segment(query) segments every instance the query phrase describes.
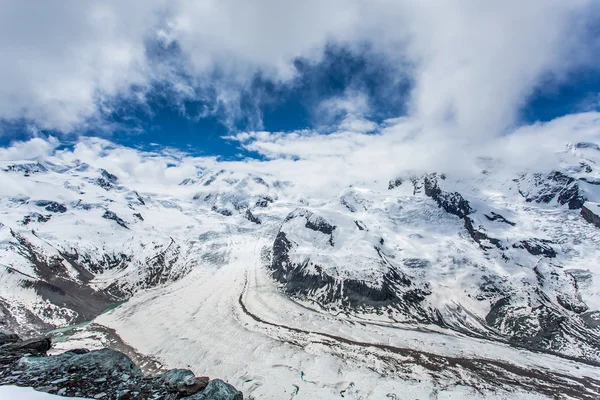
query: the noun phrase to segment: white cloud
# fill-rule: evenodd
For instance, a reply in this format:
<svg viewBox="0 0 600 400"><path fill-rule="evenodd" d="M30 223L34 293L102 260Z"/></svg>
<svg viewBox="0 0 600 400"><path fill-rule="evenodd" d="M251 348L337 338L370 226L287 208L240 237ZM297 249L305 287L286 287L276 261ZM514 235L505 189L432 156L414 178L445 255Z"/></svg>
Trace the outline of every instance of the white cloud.
<svg viewBox="0 0 600 400"><path fill-rule="evenodd" d="M519 128L509 134L474 144L458 142L454 139L432 139L422 133L425 126L416 118L403 118L389 121L375 134L341 130L328 135L307 131L288 133L248 132L229 137L229 140L238 141L247 149L259 152L267 160L249 159L238 161L220 161L212 157L193 157L170 149L147 152L116 145L106 140L94 138L82 138L73 148L57 150L58 140L51 138L46 140L38 138L18 143L0 151L0 161L28 159L44 159L58 163L73 163L78 160L99 168L104 168L118 176L122 183L140 190L170 193L189 190L176 185L184 179L195 176L205 169L217 170L224 169L247 173L268 174L295 184L293 190L299 196L332 196L349 185L385 189L389 180L398 176L406 177L427 172L443 172L456 177L481 176L482 169L490 166L481 164L482 156L492 160L491 165L496 165L497 173L503 173L512 178L523 172L548 172L558 167L569 142L600 142L600 113L591 112L571 115L543 124L535 124Z"/></svg>
<svg viewBox="0 0 600 400"><path fill-rule="evenodd" d="M38 158L42 158L51 154L59 145L59 140L53 137L49 137L48 139L34 138L24 142L19 141L14 143L10 146L5 148L0 148L0 161L34 160Z"/></svg>
<svg viewBox="0 0 600 400"><path fill-rule="evenodd" d="M73 130L89 119L97 116L100 102L127 90L131 84L145 85L149 78L143 39L155 22L156 2L138 1L64 1L59 5L43 1L19 1L1 0L0 5L0 41L2 92L0 96L0 119L28 118L42 128L51 128L66 132Z"/></svg>
<svg viewBox="0 0 600 400"><path fill-rule="evenodd" d="M538 82L550 74L561 76L582 63L590 61L586 24L597 14L593 0L545 0L486 2L473 0L423 1L310 0L301 2L221 0L192 1L188 0L68 1L60 6L37 0L14 1L0 0L0 52L3 58L0 68L3 86L0 96L0 119L28 118L43 128L52 128L67 132L93 121L112 96L130 94L130 86L146 87L153 80L167 80L184 96L195 96L193 88L173 74L174 63L188 73L194 86L216 86L219 101L225 104L239 102L239 92L258 71L276 81L287 81L295 77L294 58L301 57L317 63L329 42L345 45L357 51L364 42L385 56L389 65L396 66L398 75L410 74L415 84L410 103L411 115L417 116L431 126L431 132L473 139L497 135L513 125L519 108ZM168 43L177 41L182 59L160 62L147 56L145 44L152 38Z"/></svg>

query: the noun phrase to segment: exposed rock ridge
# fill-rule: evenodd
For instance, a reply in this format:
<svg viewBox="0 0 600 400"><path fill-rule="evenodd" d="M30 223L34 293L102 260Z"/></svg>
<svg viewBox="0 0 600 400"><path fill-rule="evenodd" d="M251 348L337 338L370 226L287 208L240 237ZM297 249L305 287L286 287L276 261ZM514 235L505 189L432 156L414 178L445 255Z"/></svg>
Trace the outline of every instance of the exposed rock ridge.
<svg viewBox="0 0 600 400"><path fill-rule="evenodd" d="M198 400L243 400L243 395L232 386L219 379L211 380L207 377L196 377L192 371L183 369L170 370L155 376L145 376L127 355L115 350L105 348L99 350L75 349L61 354L50 356L46 354L51 347L51 340L47 338L37 338L29 340L22 340L17 335L0 333L0 385L11 385L32 387L39 391L66 396L74 396L98 399L114 399L123 400L127 399Z"/></svg>

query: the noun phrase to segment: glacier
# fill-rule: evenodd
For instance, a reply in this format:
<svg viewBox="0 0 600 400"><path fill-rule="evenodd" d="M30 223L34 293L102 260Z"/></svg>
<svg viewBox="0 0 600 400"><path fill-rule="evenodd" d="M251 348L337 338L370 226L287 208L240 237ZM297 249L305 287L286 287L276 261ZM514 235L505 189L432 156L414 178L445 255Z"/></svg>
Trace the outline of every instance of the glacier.
<svg viewBox="0 0 600 400"><path fill-rule="evenodd" d="M436 171L426 173L406 172L374 182L359 182L323 194L305 193L301 185L277 176L227 168L205 168L171 186L133 185L105 166L59 153L34 160L2 161L0 172L0 327L26 334L50 332L59 350L117 344L147 359L146 368L190 368L198 375L218 376L243 391L247 398L393 398L591 398L600 396L600 230L584 217L586 206L600 201L600 153L594 145L568 145L554 169L513 174L491 160L481 160L481 171L469 177Z"/></svg>

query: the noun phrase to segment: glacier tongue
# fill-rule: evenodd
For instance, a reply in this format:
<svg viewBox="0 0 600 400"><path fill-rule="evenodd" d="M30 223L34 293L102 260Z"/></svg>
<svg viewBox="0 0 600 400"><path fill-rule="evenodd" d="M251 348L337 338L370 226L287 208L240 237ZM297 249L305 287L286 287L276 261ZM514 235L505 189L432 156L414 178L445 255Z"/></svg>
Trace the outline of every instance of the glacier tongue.
<svg viewBox="0 0 600 400"><path fill-rule="evenodd" d="M82 162L57 159L7 164L1 169L0 208L0 323L6 328L29 332L49 330L95 319L95 323L80 329L92 331L99 324L115 330L126 343L172 367L192 367L195 373L222 376L249 395L264 398L299 397L332 398L426 397L433 393L477 398L481 396L540 398L561 390L579 399L598 396L600 369L600 230L582 214L600 199L595 156L587 146L571 149L583 154L576 163L558 166L556 170L506 176L501 169L486 169L480 176L461 178L439 174L393 176L389 183L345 188L337 196L307 196L290 181L225 169L205 170L170 188L134 187L111 171Z"/></svg>

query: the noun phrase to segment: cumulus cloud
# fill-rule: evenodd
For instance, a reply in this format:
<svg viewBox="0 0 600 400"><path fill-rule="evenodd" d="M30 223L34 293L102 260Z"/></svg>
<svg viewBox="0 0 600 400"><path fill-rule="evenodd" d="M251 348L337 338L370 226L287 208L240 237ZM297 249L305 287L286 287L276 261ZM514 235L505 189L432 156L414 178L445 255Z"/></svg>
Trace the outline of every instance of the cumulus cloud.
<svg viewBox="0 0 600 400"><path fill-rule="evenodd" d="M422 1L309 0L301 2L220 0L194 1L189 0L71 1L61 3L61 7L38 0L13 1L0 0L0 48L4 61L0 66L3 88L0 97L0 119L26 118L43 128L69 132L84 127L110 109L113 97L136 96L144 102L144 94L155 82L169 82L179 96L195 97L207 86L216 91L215 103L232 104L240 101L240 93L258 73L276 83L285 83L298 77L294 62L299 58L318 63L329 44L334 43L359 53L365 44L384 56L386 63L396 68L398 75L409 75L414 84L409 103L410 114L431 126L427 132L476 139L499 135L515 124L519 108L542 79L559 78L578 66L590 62L591 46L588 26L598 11L593 0L546 0L483 2L474 0ZM156 57L155 47L163 48Z"/></svg>
<svg viewBox="0 0 600 400"><path fill-rule="evenodd" d="M19 160L46 160L57 164L83 162L98 168L103 168L118 176L122 183L142 191L162 192L172 194L179 191L185 196L188 189L176 185L186 178L192 178L208 170L226 169L239 172L273 176L280 180L293 182L292 195L328 199L350 185L385 190L389 180L399 176L407 178L430 172L443 172L454 177L481 177L484 169L494 168L497 174L505 174L510 179L524 172L548 172L560 166L562 158L569 155L568 143L587 142L600 142L600 113L591 112L566 116L547 123L538 123L520 127L506 135L495 137L486 142L462 143L450 138L432 140L422 132L426 127L418 118L408 117L387 121L379 126L376 134L342 129L327 135L309 130L287 133L265 132L244 132L226 138L262 155L263 159L252 158L235 161L225 161L212 157L192 157L174 149L158 149L154 151L142 151L118 145L106 140L95 138L82 138L73 146L66 149L58 148L59 140L37 138L17 143L0 151L0 162Z"/></svg>
<svg viewBox="0 0 600 400"><path fill-rule="evenodd" d="M50 155L59 145L59 140L54 137L50 137L46 139L40 138L34 138L27 141L20 141L13 143L10 147L0 148L0 160L5 161L30 160L34 160L39 158L43 158Z"/></svg>
<svg viewBox="0 0 600 400"><path fill-rule="evenodd" d="M389 179L398 176L410 177L432 172L443 172L457 177L468 177L481 176L482 171L495 164L498 173L513 177L524 172L548 172L559 167L569 143L600 141L600 113L591 112L566 116L547 123L537 123L517 128L507 134L472 143L467 138L445 137L432 138L424 133L430 128L419 119L408 117L385 122L375 134L341 130L328 135L323 135L313 131L302 131L290 133L248 132L228 137L240 142L246 149L257 152L267 159L266 161L248 160L243 163L220 163L228 168L248 169L260 173L270 173L299 184L302 191L314 193L334 193L349 185L385 188Z"/></svg>

